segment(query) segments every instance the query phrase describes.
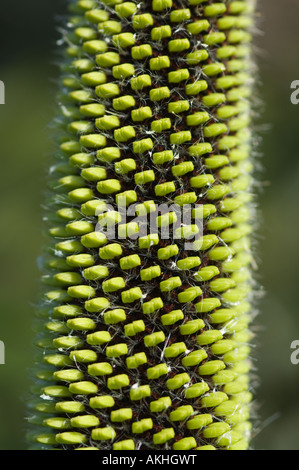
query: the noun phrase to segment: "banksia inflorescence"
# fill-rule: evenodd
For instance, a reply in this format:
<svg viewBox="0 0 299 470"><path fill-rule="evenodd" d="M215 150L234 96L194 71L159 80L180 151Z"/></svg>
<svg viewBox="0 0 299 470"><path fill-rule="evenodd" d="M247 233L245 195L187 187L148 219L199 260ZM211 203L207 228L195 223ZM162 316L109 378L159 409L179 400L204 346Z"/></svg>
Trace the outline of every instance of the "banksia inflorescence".
<svg viewBox="0 0 299 470"><path fill-rule="evenodd" d="M51 167L46 217L51 238L44 257L44 280L48 288L37 312L38 348L30 421L32 428L29 434L33 449L174 450L247 449L250 444L250 331L252 286L250 240L253 213L251 200L252 172L250 127L252 84L251 33L254 1L174 0L145 0L139 3L117 0L81 0L70 2L70 15L63 35L65 47L59 101L61 113L56 126L60 139L56 163Z"/></svg>

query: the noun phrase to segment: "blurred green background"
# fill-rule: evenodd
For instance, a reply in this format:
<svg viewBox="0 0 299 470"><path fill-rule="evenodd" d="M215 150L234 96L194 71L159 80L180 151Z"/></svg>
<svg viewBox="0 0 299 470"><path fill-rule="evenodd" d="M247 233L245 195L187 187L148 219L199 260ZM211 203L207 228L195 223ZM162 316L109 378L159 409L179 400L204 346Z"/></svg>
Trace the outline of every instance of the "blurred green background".
<svg viewBox="0 0 299 470"><path fill-rule="evenodd" d="M28 0L24 2L1 2L0 51L0 79L6 84L6 105L0 107L0 138L1 166L0 203L1 231L0 256L1 264L0 301L0 339L6 344L6 365L0 365L0 450L20 450L24 447L26 393L29 387L29 369L31 357L33 302L37 297L39 289L37 261L42 245L42 208L45 170L51 151L49 124L54 115L53 98L58 71L56 66L55 43L59 36L57 26L60 16L65 10L65 0ZM259 68L259 95L263 102L254 123L264 142L260 146L262 170L259 175L259 191L260 228L256 238L258 247L256 251L260 282L265 293L259 304L260 312L254 327L257 334L255 358L260 384L256 391L258 414L253 443L255 449L278 450L299 450L299 367L290 363L290 343L299 337L299 318L297 314L298 265L299 257L298 241L299 221L298 201L299 191L299 161L298 156L299 108L290 103L290 83L299 78L299 32L298 28L299 0L284 0L283 5L272 0L260 0L260 19L255 43Z"/></svg>

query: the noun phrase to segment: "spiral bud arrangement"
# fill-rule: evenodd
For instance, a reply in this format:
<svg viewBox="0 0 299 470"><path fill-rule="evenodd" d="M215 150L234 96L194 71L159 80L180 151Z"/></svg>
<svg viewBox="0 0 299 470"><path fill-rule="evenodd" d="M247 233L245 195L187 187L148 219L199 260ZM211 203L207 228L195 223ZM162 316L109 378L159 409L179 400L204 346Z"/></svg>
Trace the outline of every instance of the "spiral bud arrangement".
<svg viewBox="0 0 299 470"><path fill-rule="evenodd" d="M47 288L37 312L36 326L38 348L30 406L30 440L32 449L181 450L247 449L250 444L251 424L250 401L250 332L252 287L250 240L253 219L252 188L251 133L250 129L252 84L251 33L254 6L251 0L145 0L141 2L114 0L81 0L70 2L70 14L65 27L59 116L56 128L60 139L56 162L50 171L46 218L51 238L44 254L43 278ZM157 208L175 204L181 211L191 206L191 223L179 223L176 211L159 213ZM200 212L202 221L201 228L194 222ZM150 229L152 219L156 222L155 230ZM117 230L109 237L111 227ZM162 235L167 228L168 238Z"/></svg>

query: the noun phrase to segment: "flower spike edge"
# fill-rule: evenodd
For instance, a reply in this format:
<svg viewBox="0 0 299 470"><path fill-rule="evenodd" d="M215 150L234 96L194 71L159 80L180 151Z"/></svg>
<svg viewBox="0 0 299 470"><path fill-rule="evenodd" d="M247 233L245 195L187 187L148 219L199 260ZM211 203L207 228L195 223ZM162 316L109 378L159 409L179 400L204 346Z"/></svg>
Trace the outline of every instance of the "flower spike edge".
<svg viewBox="0 0 299 470"><path fill-rule="evenodd" d="M252 309L251 235L254 219L252 199L252 135L251 126L254 65L251 46L255 6L253 1L173 0L145 0L141 2L114 0L69 1L69 16L63 33L64 47L56 131L59 141L55 163L49 173L49 190L45 218L50 238L43 257L43 281L46 287L36 313L37 351L31 397L28 438L30 449L97 450L247 450L251 441L251 365L250 353ZM202 216L202 235L190 241L197 232L195 222L175 229L176 212L156 215L156 229L140 237L136 214L142 216L144 225L148 228L152 216L161 204L181 207L197 204L191 215L194 220L198 210ZM136 209L124 223L122 209ZM117 228L115 237L110 239L104 229ZM161 236L167 228L168 238Z"/></svg>

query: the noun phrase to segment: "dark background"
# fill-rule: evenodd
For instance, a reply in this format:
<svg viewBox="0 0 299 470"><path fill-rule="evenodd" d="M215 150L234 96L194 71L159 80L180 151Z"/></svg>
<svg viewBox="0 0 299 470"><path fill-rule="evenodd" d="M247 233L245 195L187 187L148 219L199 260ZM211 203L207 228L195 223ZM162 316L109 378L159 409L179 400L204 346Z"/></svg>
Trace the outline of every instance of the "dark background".
<svg viewBox="0 0 299 470"><path fill-rule="evenodd" d="M24 448L26 393L29 387L28 369L32 358L32 331L33 303L37 297L39 286L37 261L43 242L42 208L45 170L51 151L51 142L49 124L54 115L53 97L56 89L55 81L58 76L55 52L59 34L57 30L60 15L65 12L65 0L31 0L12 2L1 0L0 31L0 79L6 84L6 104L0 107L0 152L1 157L0 210L1 231L0 246L0 339L6 344L6 365L0 365L0 450L19 450ZM258 246L256 253L261 291L265 293L259 304L260 312L255 324L257 334L255 358L260 384L256 392L259 415L254 431L254 449L299 450L299 367L290 363L290 343L299 338L298 298L299 258L298 238L299 224L298 206L299 186L299 107L290 103L290 83L299 78L299 0L285 0L281 2L270 0L259 0L260 19L255 44L259 66L259 96L263 101L258 107L260 113L254 124L264 140L260 147L262 170L259 174L259 188L260 228L256 238Z"/></svg>

